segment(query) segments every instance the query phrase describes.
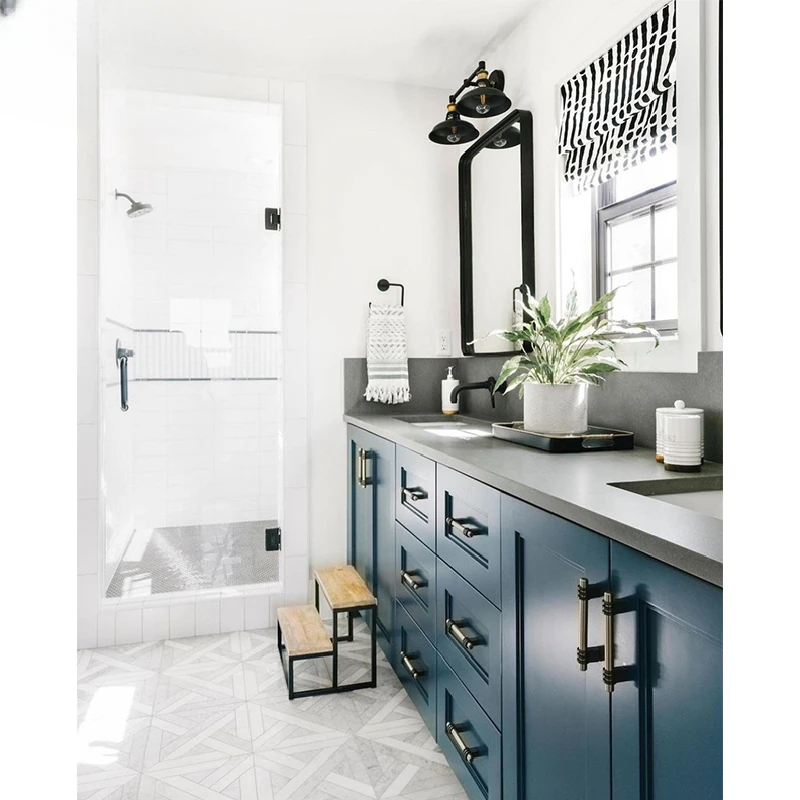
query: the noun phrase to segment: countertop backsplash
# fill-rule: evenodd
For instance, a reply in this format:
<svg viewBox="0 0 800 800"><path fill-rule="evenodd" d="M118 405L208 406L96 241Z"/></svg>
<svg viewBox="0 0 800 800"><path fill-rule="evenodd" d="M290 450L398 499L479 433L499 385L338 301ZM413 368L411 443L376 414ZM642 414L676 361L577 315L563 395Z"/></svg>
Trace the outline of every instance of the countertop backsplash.
<svg viewBox="0 0 800 800"><path fill-rule="evenodd" d="M637 446L655 447L656 433L656 407L670 406L678 399L684 400L687 406L703 408L705 412L705 450L708 461L722 462L722 371L723 355L720 350L698 353L698 373L670 373L622 372L611 374L602 387L591 387L589 397L589 424L633 431ZM344 411L351 414L379 413L393 416L418 413L435 413L441 409L441 383L449 365L453 365L456 378L463 384L484 380L488 377L498 375L506 356L491 357L429 358L412 358L408 360L411 402L397 405L367 402L364 396L367 378L366 358L344 358ZM493 421L522 420L522 402L517 391L495 397L496 408L492 409L489 394L484 389L460 394L461 412Z"/></svg>

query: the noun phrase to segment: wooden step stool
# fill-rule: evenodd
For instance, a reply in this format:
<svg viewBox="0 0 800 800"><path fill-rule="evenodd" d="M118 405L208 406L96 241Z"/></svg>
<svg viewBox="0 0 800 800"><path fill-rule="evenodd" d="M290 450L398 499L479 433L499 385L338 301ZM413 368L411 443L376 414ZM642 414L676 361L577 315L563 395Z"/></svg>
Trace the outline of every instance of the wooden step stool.
<svg viewBox="0 0 800 800"><path fill-rule="evenodd" d="M338 685L338 642L343 641L353 641L353 615L358 611L377 608L377 601L352 565L315 570L315 605L278 608L277 617L277 632L279 652L287 684L290 699L375 687L377 682L376 655L376 612L371 613L371 677L369 681L351 684ZM332 686L324 688L294 691L294 665L296 661L332 655ZM332 637L329 637L319 612L320 588L333 612L332 627ZM346 612L348 620L348 634L342 637L338 636L338 615Z"/></svg>

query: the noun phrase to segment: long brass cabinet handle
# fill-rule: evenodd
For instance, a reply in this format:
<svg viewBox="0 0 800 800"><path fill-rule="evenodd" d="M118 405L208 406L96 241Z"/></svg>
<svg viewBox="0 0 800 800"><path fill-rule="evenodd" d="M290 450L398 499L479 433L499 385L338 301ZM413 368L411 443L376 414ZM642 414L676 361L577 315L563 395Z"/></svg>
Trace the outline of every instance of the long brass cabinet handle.
<svg viewBox="0 0 800 800"><path fill-rule="evenodd" d="M605 654L603 673L603 681L606 691L610 693L614 691L614 684L613 623L613 597L611 592L604 592L603 597L603 613L605 617Z"/></svg>
<svg viewBox="0 0 800 800"><path fill-rule="evenodd" d="M577 661L580 671L587 671L588 629L588 579L582 576L578 581L579 621L579 642L577 650Z"/></svg>
<svg viewBox="0 0 800 800"><path fill-rule="evenodd" d="M579 604L579 641L577 649L577 663L580 671L587 671L587 664L604 659L604 650L603 646L588 648L588 603L592 599L600 596L598 588L590 586L587 577L580 577L578 581L578 587L577 592Z"/></svg>
<svg viewBox="0 0 800 800"><path fill-rule="evenodd" d="M464 624L462 621L455 621L449 618L445 622L446 632L454 638L462 647L468 651L472 650L477 646L483 643L482 639L478 637L471 637L466 635L463 631L460 626Z"/></svg>
<svg viewBox="0 0 800 800"><path fill-rule="evenodd" d="M412 502L416 502L427 498L428 496L424 490L415 488L403 488L402 493L404 499Z"/></svg>
<svg viewBox="0 0 800 800"><path fill-rule="evenodd" d="M427 673L426 671L415 668L411 660L411 656L404 651L400 651L401 662L414 680L418 680Z"/></svg>
<svg viewBox="0 0 800 800"><path fill-rule="evenodd" d="M459 730L452 722L448 722L445 727L446 734L458 751L460 756L467 764L471 764L475 757L480 754L479 748L474 748L468 747L463 739Z"/></svg>
<svg viewBox="0 0 800 800"><path fill-rule="evenodd" d="M460 520L452 517L447 517L445 521L448 526L457 531L467 538L471 538L477 535L482 535L486 533L486 531L476 526L466 524Z"/></svg>
<svg viewBox="0 0 800 800"><path fill-rule="evenodd" d="M362 448L358 448L358 483L361 488L366 488L371 484L367 474L367 460L370 456L370 452Z"/></svg>
<svg viewBox="0 0 800 800"><path fill-rule="evenodd" d="M401 582L412 591L415 592L427 585L425 581L418 580L416 576L406 570L402 570L400 574Z"/></svg>

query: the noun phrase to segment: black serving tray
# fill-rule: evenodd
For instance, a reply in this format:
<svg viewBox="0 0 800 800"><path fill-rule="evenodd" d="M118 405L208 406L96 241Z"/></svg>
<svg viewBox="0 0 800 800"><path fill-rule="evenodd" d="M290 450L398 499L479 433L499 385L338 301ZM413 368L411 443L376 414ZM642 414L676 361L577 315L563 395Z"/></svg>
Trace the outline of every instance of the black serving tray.
<svg viewBox="0 0 800 800"><path fill-rule="evenodd" d="M538 433L525 430L522 422L492 423L492 433L494 437L526 446L557 453L611 450L625 450L634 448L634 436L632 432L590 426L584 434L568 435L557 435Z"/></svg>

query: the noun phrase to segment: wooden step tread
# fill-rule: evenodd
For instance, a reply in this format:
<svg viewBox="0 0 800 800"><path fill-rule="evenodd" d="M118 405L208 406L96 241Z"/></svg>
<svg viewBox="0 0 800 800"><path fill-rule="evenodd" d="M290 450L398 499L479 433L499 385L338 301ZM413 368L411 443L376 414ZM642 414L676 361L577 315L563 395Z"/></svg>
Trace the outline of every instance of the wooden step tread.
<svg viewBox="0 0 800 800"><path fill-rule="evenodd" d="M284 607L278 609L277 616L280 625L282 636L287 652L291 656L319 655L332 653L332 642L319 613L313 605L304 606Z"/></svg>
<svg viewBox="0 0 800 800"><path fill-rule="evenodd" d="M315 570L315 577L324 595L332 610L352 608L365 608L376 606L377 602L364 581L352 565L346 565L319 569Z"/></svg>

